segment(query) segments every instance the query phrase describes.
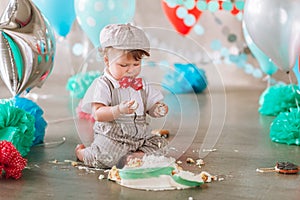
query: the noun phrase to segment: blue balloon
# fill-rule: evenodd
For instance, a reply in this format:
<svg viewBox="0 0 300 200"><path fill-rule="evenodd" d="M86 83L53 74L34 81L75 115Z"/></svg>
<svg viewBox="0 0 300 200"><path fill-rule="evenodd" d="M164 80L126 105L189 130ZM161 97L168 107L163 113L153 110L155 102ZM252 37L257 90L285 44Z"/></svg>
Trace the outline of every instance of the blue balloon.
<svg viewBox="0 0 300 200"><path fill-rule="evenodd" d="M248 33L248 32L245 25L243 23L243 31L244 37L248 46L252 53L259 63L260 67L265 74L272 75L277 72L278 68L271 60L268 56L266 56L264 52L259 49L253 41Z"/></svg>
<svg viewBox="0 0 300 200"><path fill-rule="evenodd" d="M43 110L37 104L32 101L28 99L16 96L14 100L15 100L15 107L19 108L23 110L32 115L35 119L35 128L34 137L33 146L44 142L45 130L47 126L47 123L43 117Z"/></svg>
<svg viewBox="0 0 300 200"><path fill-rule="evenodd" d="M49 22L56 32L58 34L63 37L67 35L70 31L74 21L75 21L76 15L75 16L74 0L32 0L41 11L43 15L47 18Z"/></svg>
<svg viewBox="0 0 300 200"><path fill-rule="evenodd" d="M190 63L187 64L175 63L174 66L175 71L164 76L164 78L162 82L163 87L164 87L168 90L174 93L189 93L193 92L198 93L202 92L206 89L207 85L207 79L205 73L205 71Z"/></svg>
<svg viewBox="0 0 300 200"><path fill-rule="evenodd" d="M83 30L87 35L95 47L99 47L99 35L101 30L107 25L113 23L126 23L130 22L133 18L135 13L135 0L91 0L87 1L79 0L75 0L75 10L77 19L79 24Z"/></svg>
<svg viewBox="0 0 300 200"><path fill-rule="evenodd" d="M297 79L298 83L298 87L300 90L300 72L299 59L297 59L295 64L293 68L293 71Z"/></svg>

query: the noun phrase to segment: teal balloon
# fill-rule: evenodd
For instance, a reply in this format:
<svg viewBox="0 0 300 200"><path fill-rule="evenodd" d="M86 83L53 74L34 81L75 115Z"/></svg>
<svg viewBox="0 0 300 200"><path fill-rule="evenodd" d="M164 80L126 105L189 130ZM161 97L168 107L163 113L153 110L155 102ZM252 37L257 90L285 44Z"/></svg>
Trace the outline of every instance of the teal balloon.
<svg viewBox="0 0 300 200"><path fill-rule="evenodd" d="M40 10L42 13L48 20L50 24L58 35L65 37L70 31L76 17L74 5L74 0L33 0L33 1Z"/></svg>
<svg viewBox="0 0 300 200"><path fill-rule="evenodd" d="M266 56L264 52L258 48L251 38L246 28L245 24L243 24L243 31L244 37L248 46L252 53L259 63L261 69L265 74L272 75L277 72L278 68L271 60L268 56Z"/></svg>
<svg viewBox="0 0 300 200"><path fill-rule="evenodd" d="M300 72L299 59L297 59L295 64L293 68L293 71L297 79L299 91L300 89Z"/></svg>
<svg viewBox="0 0 300 200"><path fill-rule="evenodd" d="M100 32L106 25L114 23L129 23L133 19L135 12L136 4L135 0L88 0L90 1L82 0L75 0L75 11L77 20L79 24L83 30L87 35L95 47L100 47L99 36Z"/></svg>

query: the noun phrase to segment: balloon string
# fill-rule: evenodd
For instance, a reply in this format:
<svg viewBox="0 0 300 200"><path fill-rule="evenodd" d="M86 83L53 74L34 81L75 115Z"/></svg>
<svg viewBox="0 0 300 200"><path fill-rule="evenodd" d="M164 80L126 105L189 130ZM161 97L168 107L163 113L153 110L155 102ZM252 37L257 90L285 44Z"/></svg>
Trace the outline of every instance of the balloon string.
<svg viewBox="0 0 300 200"><path fill-rule="evenodd" d="M271 85L271 76L269 75L267 75L267 87L268 89Z"/></svg>
<svg viewBox="0 0 300 200"><path fill-rule="evenodd" d="M54 124L63 122L67 121L74 120L77 118L75 117L65 117L67 118L62 118L54 120L48 121L46 122L49 124Z"/></svg>
<svg viewBox="0 0 300 200"><path fill-rule="evenodd" d="M271 85L271 83L272 79L270 75L266 75L263 79L263 81L266 81L267 83L267 87L268 89Z"/></svg>
<svg viewBox="0 0 300 200"><path fill-rule="evenodd" d="M42 146L47 147L55 145L60 145L65 143L66 139L66 137L62 137L62 140L56 141L47 142L35 145L36 146L38 147Z"/></svg>
<svg viewBox="0 0 300 200"><path fill-rule="evenodd" d="M292 91L295 95L295 102L299 113L299 110L300 112L299 105L297 98L297 95L298 93L293 86L292 79L291 80L291 75L288 70L287 74L288 74L289 81L291 85L292 89Z"/></svg>

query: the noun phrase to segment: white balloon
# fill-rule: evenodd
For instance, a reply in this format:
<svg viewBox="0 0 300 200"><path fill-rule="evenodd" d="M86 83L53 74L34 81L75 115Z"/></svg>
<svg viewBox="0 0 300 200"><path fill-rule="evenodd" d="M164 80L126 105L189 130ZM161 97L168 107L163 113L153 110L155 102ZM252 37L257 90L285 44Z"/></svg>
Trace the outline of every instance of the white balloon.
<svg viewBox="0 0 300 200"><path fill-rule="evenodd" d="M288 71L294 66L296 60L299 55L300 51L300 0L246 0L244 10L244 22L251 37L254 42L277 66L283 70Z"/></svg>

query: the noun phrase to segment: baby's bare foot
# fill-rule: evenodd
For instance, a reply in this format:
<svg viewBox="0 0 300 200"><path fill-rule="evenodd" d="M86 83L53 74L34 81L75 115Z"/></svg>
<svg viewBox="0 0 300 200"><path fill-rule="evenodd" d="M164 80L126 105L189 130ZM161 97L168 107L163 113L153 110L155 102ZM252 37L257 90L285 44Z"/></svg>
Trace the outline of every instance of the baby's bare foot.
<svg viewBox="0 0 300 200"><path fill-rule="evenodd" d="M85 149L85 146L82 144L78 144L75 149L75 154L78 159L78 160L83 161L83 151L81 150Z"/></svg>

